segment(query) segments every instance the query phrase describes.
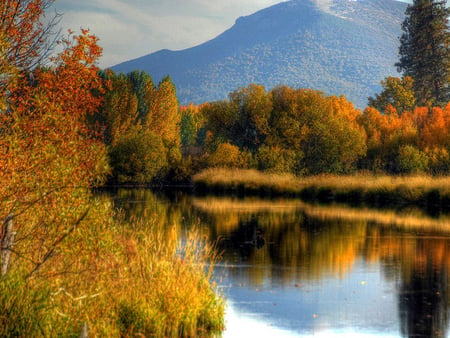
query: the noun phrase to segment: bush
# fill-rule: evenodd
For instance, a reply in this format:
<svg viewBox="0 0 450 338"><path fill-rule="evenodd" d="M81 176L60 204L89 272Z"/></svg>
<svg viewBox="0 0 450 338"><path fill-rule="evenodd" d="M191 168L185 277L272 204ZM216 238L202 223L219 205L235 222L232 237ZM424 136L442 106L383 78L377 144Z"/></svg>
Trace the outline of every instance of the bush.
<svg viewBox="0 0 450 338"><path fill-rule="evenodd" d="M141 129L129 133L121 137L116 144L112 145L109 152L111 164L113 171L113 179L119 183L149 183L157 175L160 170L168 165L167 158L167 151L163 144L161 137L148 130Z"/></svg>
<svg viewBox="0 0 450 338"><path fill-rule="evenodd" d="M407 174L423 172L428 168L428 164L429 160L426 154L415 147L411 145L405 145L400 147L397 159L397 166L400 173Z"/></svg>
<svg viewBox="0 0 450 338"><path fill-rule="evenodd" d="M276 173L280 173L287 172L294 173L298 167L299 157L294 150L283 149L277 146L268 146L264 145L259 148L257 156L258 159L259 169L264 171Z"/></svg>
<svg viewBox="0 0 450 338"><path fill-rule="evenodd" d="M432 149L426 149L426 153L429 159L429 167L431 174L436 175L447 175L450 171L450 156L446 148L440 147L436 147Z"/></svg>
<svg viewBox="0 0 450 338"><path fill-rule="evenodd" d="M222 143L218 145L216 150L210 157L208 161L210 166L215 167L237 168L241 167L242 163L242 155L238 147L229 143Z"/></svg>

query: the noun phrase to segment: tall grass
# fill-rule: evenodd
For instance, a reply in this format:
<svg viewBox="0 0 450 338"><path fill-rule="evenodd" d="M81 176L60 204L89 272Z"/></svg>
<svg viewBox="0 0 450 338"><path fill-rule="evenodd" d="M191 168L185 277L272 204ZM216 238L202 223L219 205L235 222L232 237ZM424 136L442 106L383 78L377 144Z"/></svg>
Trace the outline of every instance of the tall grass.
<svg viewBox="0 0 450 338"><path fill-rule="evenodd" d="M79 336L85 322L89 325L89 336L116 337L154 336L161 337L177 336L185 337L204 336L219 332L223 329L224 303L212 281L212 272L216 257L214 249L195 231L185 234L179 232L176 224L161 225L154 216L128 221L119 221L109 212L95 213L74 233L70 240L63 244L51 264L46 265L35 275L26 279L25 262L15 255L11 270L4 279L0 280L0 336L39 337ZM83 246L75 249L73 242ZM97 223L101 214L104 218Z"/></svg>
<svg viewBox="0 0 450 338"><path fill-rule="evenodd" d="M194 176L193 180L198 191L224 192L233 192L249 194L270 195L282 195L297 196L307 199L326 201L346 201L358 203L365 203L378 206L394 204L415 204L427 206L433 206L446 209L450 208L450 177L412 176L379 176L367 174L361 174L346 176L325 175L305 177L298 177L288 174L275 174L265 173L254 170L246 170L216 168L205 170Z"/></svg>

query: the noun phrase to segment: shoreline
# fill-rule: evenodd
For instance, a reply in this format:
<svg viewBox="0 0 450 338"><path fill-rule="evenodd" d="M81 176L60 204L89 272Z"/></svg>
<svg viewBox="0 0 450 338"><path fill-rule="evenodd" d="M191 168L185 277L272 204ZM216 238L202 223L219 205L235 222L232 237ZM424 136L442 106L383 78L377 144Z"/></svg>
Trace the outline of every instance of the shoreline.
<svg viewBox="0 0 450 338"><path fill-rule="evenodd" d="M323 175L319 176L299 177L289 174L273 174L252 170L224 169L206 169L193 177L194 193L199 195L210 194L236 194L240 196L282 197L296 197L308 201L317 201L323 203L330 203L334 202L345 203L352 205L378 207L382 208L389 207L396 207L417 206L433 213L441 211L450 211L450 177L412 176L396 176L359 174L342 176Z"/></svg>

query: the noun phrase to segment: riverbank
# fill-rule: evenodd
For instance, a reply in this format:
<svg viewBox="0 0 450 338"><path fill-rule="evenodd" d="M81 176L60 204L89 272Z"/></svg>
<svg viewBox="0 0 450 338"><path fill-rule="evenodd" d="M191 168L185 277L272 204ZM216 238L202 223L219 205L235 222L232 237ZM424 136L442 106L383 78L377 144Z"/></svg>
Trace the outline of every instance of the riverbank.
<svg viewBox="0 0 450 338"><path fill-rule="evenodd" d="M193 180L196 193L234 193L239 195L280 196L298 197L310 201L317 201L325 203L332 202L340 202L358 205L367 205L377 207L416 205L431 210L450 210L450 177L412 176L382 176L366 174L361 174L346 176L325 175L306 177L299 177L289 174L277 174L265 173L255 170L246 170L215 168L205 170L194 176Z"/></svg>

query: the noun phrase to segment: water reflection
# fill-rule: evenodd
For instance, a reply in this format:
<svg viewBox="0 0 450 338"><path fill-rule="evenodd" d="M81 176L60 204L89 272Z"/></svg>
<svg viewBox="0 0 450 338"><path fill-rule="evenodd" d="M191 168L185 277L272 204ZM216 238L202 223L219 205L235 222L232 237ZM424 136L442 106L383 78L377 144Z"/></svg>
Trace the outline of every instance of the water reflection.
<svg viewBox="0 0 450 338"><path fill-rule="evenodd" d="M157 215L161 224L176 225L180 232L187 227L199 225L209 240L216 241L219 249L223 250L224 264L219 267L217 273L224 278L223 284L230 302L229 327L224 335L234 335L235 320L247 318L247 324L270 328L283 335L347 335L353 332L361 335L418 337L447 336L449 323L449 306L450 222L448 217L432 218L414 209L399 215L392 211L381 211L333 206L308 205L298 200L279 199L274 201L209 197L197 198L182 194L173 194L170 199L163 196L157 196L148 190L121 190L116 193L116 205L122 207L127 217Z"/></svg>

